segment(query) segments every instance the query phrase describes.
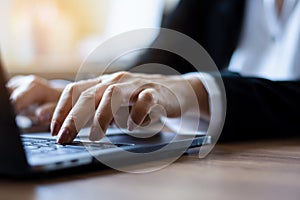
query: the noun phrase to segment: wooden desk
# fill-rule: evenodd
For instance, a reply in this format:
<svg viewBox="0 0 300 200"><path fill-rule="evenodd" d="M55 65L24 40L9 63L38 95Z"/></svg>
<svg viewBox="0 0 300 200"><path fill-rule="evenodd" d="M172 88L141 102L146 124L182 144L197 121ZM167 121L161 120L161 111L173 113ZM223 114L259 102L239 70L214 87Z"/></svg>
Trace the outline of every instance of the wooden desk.
<svg viewBox="0 0 300 200"><path fill-rule="evenodd" d="M108 170L86 173L58 178L52 178L48 180L38 180L24 182L0 179L0 199L41 199L45 200L62 199L123 199L127 200L142 199L148 200L163 199L178 199L182 200L191 199L208 199L212 200L219 199L241 200L248 199L286 199L284 200L300 199L300 139L290 139L283 141L268 141L226 144L217 145L213 152L210 156L202 160L199 160L196 153L184 156L167 168L152 173L140 174L133 174L123 173L112 170Z"/></svg>

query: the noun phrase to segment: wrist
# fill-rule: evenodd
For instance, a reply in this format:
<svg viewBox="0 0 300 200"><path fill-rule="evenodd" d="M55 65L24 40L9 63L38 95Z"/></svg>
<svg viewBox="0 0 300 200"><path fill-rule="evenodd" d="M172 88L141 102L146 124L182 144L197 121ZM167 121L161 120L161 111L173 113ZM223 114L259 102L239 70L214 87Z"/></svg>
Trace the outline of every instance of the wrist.
<svg viewBox="0 0 300 200"><path fill-rule="evenodd" d="M190 76L185 78L188 81L192 88L197 98L197 99L199 106L200 113L201 118L208 121L210 118L209 100L209 96L207 91L203 84L199 78L195 76Z"/></svg>

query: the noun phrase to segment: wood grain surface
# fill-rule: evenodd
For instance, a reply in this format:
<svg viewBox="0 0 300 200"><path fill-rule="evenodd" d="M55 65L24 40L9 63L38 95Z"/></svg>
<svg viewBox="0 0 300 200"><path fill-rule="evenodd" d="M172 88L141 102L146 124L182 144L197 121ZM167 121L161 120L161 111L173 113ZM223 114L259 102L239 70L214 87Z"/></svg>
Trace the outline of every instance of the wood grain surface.
<svg viewBox="0 0 300 200"><path fill-rule="evenodd" d="M218 144L210 155L204 159L200 160L197 155L197 150L193 150L189 154L182 157L177 161L164 169L149 173L137 174L133 174L120 172L110 169L87 172L74 173L70 175L64 175L35 180L26 180L24 181L0 178L0 199L20 199L24 200L31 199L43 200L64 199L69 199L73 200L82 199L115 199L130 200L141 199L145 200L166 199L177 199L181 200L192 199L223 199L237 200L250 199L261 199L300 200L300 139L298 138L284 140L264 141Z"/></svg>

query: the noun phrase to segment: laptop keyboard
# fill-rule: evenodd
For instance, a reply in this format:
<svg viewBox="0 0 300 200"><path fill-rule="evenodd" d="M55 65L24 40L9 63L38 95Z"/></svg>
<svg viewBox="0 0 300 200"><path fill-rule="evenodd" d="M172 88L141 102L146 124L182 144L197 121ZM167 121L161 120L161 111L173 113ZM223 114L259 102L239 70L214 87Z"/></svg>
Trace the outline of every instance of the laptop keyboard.
<svg viewBox="0 0 300 200"><path fill-rule="evenodd" d="M112 148L116 147L110 144L103 143L99 144L92 144L94 145L87 144L87 145L80 142L75 142L71 144L67 145L61 145L57 144L55 140L44 139L28 138L24 138L23 136L22 140L23 144L26 154L31 155L44 155L42 154L51 155L60 155L78 153L83 152L87 152L87 148L89 150L96 150L103 149Z"/></svg>

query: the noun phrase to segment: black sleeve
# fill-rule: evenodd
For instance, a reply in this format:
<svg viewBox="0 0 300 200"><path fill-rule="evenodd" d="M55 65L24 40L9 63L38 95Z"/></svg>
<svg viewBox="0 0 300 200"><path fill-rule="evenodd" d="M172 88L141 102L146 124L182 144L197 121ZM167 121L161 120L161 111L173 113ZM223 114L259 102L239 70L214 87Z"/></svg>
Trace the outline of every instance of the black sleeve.
<svg viewBox="0 0 300 200"><path fill-rule="evenodd" d="M223 80L227 98L227 109L225 123L219 141L228 141L248 139L280 138L294 136L300 136L300 85L300 81L272 81L260 78L244 77L232 74L230 75L223 75Z"/></svg>

